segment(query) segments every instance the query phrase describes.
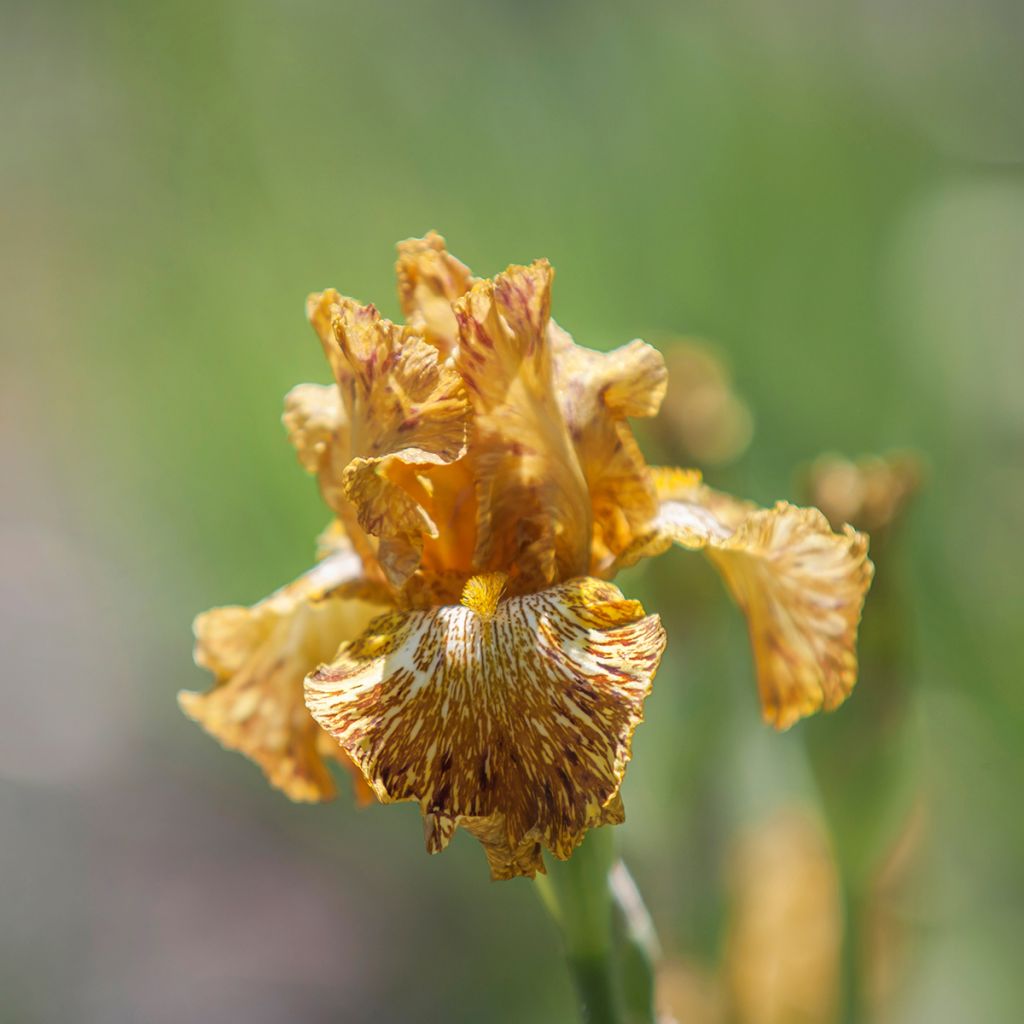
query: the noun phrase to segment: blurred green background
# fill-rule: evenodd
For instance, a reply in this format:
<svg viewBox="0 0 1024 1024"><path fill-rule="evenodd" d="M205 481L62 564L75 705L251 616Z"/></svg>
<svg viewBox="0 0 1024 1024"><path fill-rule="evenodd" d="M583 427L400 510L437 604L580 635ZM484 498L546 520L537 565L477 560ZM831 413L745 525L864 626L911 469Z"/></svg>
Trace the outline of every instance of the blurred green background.
<svg viewBox="0 0 1024 1024"><path fill-rule="evenodd" d="M328 379L318 344L302 317L306 292L331 285L395 314L393 242L435 227L480 275L545 254L556 266L555 317L586 346L699 335L724 355L755 422L752 444L736 463L705 469L710 481L760 501L800 497L800 468L819 454L917 450L928 479L887 548L863 624L863 676L847 708L777 736L760 725L743 622L705 562L681 551L623 576L622 587L664 617L671 640L626 781L621 846L653 910L668 964L714 988L735 911L728 867L739 836L794 804L829 821L836 860L861 893L902 844L911 850L887 912L900 939L884 997L863 1000L855 1018L899 1022L1004 1022L1019 1018L1024 871L1024 589L1021 533L1024 486L1024 21L1020 4L993 0L665 3L327 3L319 1L5 3L0 28L2 231L0 235L3 712L0 729L0 1021L567 1022L576 1012L557 937L527 881L491 885L479 847L462 834L443 857L425 857L415 808L294 807L178 713L175 691L208 684L191 662L190 618L206 606L254 601L307 566L326 511L287 445L279 420L283 393L297 381ZM651 461L668 457L664 432L647 431Z"/></svg>

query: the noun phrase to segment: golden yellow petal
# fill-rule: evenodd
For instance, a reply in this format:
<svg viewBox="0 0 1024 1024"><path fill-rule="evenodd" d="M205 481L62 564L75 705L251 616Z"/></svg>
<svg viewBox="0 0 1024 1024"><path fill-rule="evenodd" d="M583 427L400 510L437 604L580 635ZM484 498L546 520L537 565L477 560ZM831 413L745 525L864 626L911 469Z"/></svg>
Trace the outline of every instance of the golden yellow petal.
<svg viewBox="0 0 1024 1024"><path fill-rule="evenodd" d="M325 386L310 384L299 385L286 396L283 421L303 467L316 475L321 495L344 526L345 533L362 558L366 577L373 579L383 579L376 557L377 539L369 538L360 526L356 511L346 496L343 475L352 457L349 416L343 396L351 393L353 385L351 368L335 336L333 320L344 313L359 310L359 304L331 289L308 296L307 315L319 338L335 378L335 385Z"/></svg>
<svg viewBox="0 0 1024 1024"><path fill-rule="evenodd" d="M381 540L377 550L377 559L388 580L397 586L403 584L416 569L421 559L423 547L423 533L436 537L437 529L423 505L407 493L387 475L387 467L380 458L360 459L353 459L343 474L346 496L357 511L359 524L362 529Z"/></svg>
<svg viewBox="0 0 1024 1024"><path fill-rule="evenodd" d="M410 467L420 474L461 459L465 452L471 409L460 375L429 343L380 317L374 307L344 307L334 321L335 337L349 367L351 379L340 386L349 418L352 458L341 476L345 494L356 510L360 529L379 539L377 558L390 583L400 586L419 565L424 535L437 536L437 530L418 492L423 486L409 475Z"/></svg>
<svg viewBox="0 0 1024 1024"><path fill-rule="evenodd" d="M746 614L754 654L764 719L781 730L819 709L832 710L846 698L857 680L856 635L864 600L874 569L867 556L868 538L849 527L835 534L821 512L778 502L772 510L760 509L700 485L675 491L686 500L665 500L647 530L617 559L613 571L664 551L674 543L693 550L704 549L721 573L730 592Z"/></svg>
<svg viewBox="0 0 1024 1024"><path fill-rule="evenodd" d="M338 346L333 327L334 320L344 313L358 308L360 304L352 299L341 295L335 289L327 289L322 292L309 294L306 303L306 315L319 339L335 379L341 385L349 378L350 372L347 361Z"/></svg>
<svg viewBox="0 0 1024 1024"><path fill-rule="evenodd" d="M475 411L474 458L477 504L477 531L474 563L478 570L514 570L510 586L517 591L537 589L553 581L586 573L589 566L590 504L585 481L556 398L548 333L552 269L545 260L526 267L512 266L492 280L478 282L454 305L460 333L456 362L468 388Z"/></svg>
<svg viewBox="0 0 1024 1024"><path fill-rule="evenodd" d="M347 760L335 744L322 748L322 731L307 712L303 699L303 677L334 654L341 643L357 636L380 607L356 600L326 596L332 589L354 578L362 569L358 558L350 549L337 551L297 580L252 607L219 607L197 617L194 626L196 638L195 661L215 674L215 685L206 693L182 691L178 696L181 709L228 748L242 753L261 766L270 783L295 801L320 801L334 797L337 788L324 760L325 750L343 763Z"/></svg>
<svg viewBox="0 0 1024 1024"><path fill-rule="evenodd" d="M344 526L339 520L333 519L328 525L317 537L317 559L322 560L333 554L352 550L352 545Z"/></svg>
<svg viewBox="0 0 1024 1024"><path fill-rule="evenodd" d="M684 500L690 497L696 488L702 484L703 476L700 470L692 468L664 467L650 467L650 469L659 501L672 500Z"/></svg>
<svg viewBox="0 0 1024 1024"><path fill-rule="evenodd" d="M652 416L657 412L666 388L666 372L660 353L639 339L609 353L600 353L575 345L564 331L552 332L557 394L591 495L593 523L591 550L591 571L599 572L634 540L637 534L656 515L658 503L653 479L625 417Z"/></svg>
<svg viewBox="0 0 1024 1024"><path fill-rule="evenodd" d="M622 818L618 793L630 754L630 744L666 640L659 621L606 582L584 577L533 594L494 601L498 579L467 588L465 604L382 616L357 640L344 646L333 664L322 667L306 679L306 703L315 718L356 762L382 802L416 800L422 809L428 850L443 850L457 826L465 827L484 842L495 878L539 871L541 846L566 859L590 827Z"/></svg>
<svg viewBox="0 0 1024 1024"><path fill-rule="evenodd" d="M400 303L408 325L437 347L443 355L447 355L457 342L457 325L452 303L468 291L473 279L469 269L447 252L444 237L431 231L426 237L409 239L399 243L396 270Z"/></svg>
<svg viewBox="0 0 1024 1024"><path fill-rule="evenodd" d="M337 385L299 384L286 395L284 412L282 419L300 463L308 473L320 473L329 461L332 446L338 446L347 453L347 422Z"/></svg>
<svg viewBox="0 0 1024 1024"><path fill-rule="evenodd" d="M732 594L746 613L757 666L764 719L781 730L819 709L831 710L839 706L851 692L857 677L856 636L864 600L874 569L867 556L868 538L847 525L841 533L833 533L825 517L817 509L803 509L781 502L773 509L754 512L725 544L709 546L708 554L721 571Z"/></svg>
<svg viewBox="0 0 1024 1024"><path fill-rule="evenodd" d="M669 467L651 467L660 505L672 501L695 505L710 512L721 524L734 531L744 519L759 508L755 503L704 486L701 472L697 469Z"/></svg>

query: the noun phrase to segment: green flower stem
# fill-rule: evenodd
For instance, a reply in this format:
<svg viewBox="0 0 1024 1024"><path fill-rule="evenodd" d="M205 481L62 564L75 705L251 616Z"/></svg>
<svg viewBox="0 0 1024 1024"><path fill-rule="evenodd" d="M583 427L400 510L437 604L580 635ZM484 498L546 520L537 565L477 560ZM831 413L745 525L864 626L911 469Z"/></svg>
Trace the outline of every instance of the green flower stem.
<svg viewBox="0 0 1024 1024"><path fill-rule="evenodd" d="M619 932L622 990L629 1024L656 1024L655 998L655 966L660 958L660 948L653 921L634 880L623 861L619 859L613 865L608 878L616 912L615 916Z"/></svg>
<svg viewBox="0 0 1024 1024"><path fill-rule="evenodd" d="M843 1010L841 1019L849 1024L858 1024L864 1012L863 973L865 966L863 960L861 918L865 902L855 884L847 876L842 885L842 893L844 917L844 930L841 967L841 997L843 1001Z"/></svg>
<svg viewBox="0 0 1024 1024"><path fill-rule="evenodd" d="M549 876L538 878L542 899L561 929L568 963L582 1006L582 1016L586 1024L628 1024L623 1011L616 972L613 930L612 896L608 883L608 874L615 857L612 829L605 827L592 830L568 861L549 863Z"/></svg>
<svg viewBox="0 0 1024 1024"><path fill-rule="evenodd" d="M654 1024L654 966L658 953L658 944L649 913L629 872L615 854L614 834L610 827L593 830L568 861L550 864L550 875L537 878L540 897L562 931L568 963L582 1004L582 1013L585 1024Z"/></svg>

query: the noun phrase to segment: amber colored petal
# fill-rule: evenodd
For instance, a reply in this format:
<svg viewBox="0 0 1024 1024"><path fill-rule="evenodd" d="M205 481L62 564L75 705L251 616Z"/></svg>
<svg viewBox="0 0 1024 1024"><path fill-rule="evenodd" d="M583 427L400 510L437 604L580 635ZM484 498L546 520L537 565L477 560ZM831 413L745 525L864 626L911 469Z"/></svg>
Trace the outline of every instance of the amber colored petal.
<svg viewBox="0 0 1024 1024"><path fill-rule="evenodd" d="M330 385L299 384L286 395L282 419L300 463L306 471L316 475L322 497L338 518L337 531L346 548L355 547L363 562L364 574L368 579L384 582L377 560L376 541L367 536L359 522L356 510L345 493L344 473L351 460L351 446L347 418L338 383ZM348 367L340 349L332 338L332 344L339 359ZM350 372L346 369L344 380L351 387ZM336 302L334 308L341 309Z"/></svg>
<svg viewBox="0 0 1024 1024"><path fill-rule="evenodd" d="M303 677L319 664L333 657L341 643L357 636L381 606L352 599L326 596L331 590L355 578L362 569L357 555L336 545L337 551L300 578L254 606L216 608L197 617L194 626L196 638L195 661L215 674L215 686L206 693L179 692L180 708L229 749L241 752L261 766L270 783L294 800L313 802L333 798L337 788L324 760L326 752L343 763L349 762L335 744L322 747L323 732L306 710L303 700ZM357 795L366 791L357 785Z"/></svg>
<svg viewBox="0 0 1024 1024"><path fill-rule="evenodd" d="M352 459L343 472L344 493L356 509L361 529L380 539L377 556L386 576L394 586L401 585L417 567L422 553L423 536L437 536L437 528L404 471L411 467L420 473L458 461L465 453L471 409L461 378L449 362L441 360L435 346L380 317L372 306L343 308L334 321L335 338L348 363L351 380L340 384L350 423Z"/></svg>
<svg viewBox="0 0 1024 1024"><path fill-rule="evenodd" d="M388 580L400 586L416 570L422 555L424 533L433 536L437 534L437 529L425 508L390 479L380 459L354 459L347 468L343 477L347 497L356 509L360 526L368 533L382 539L376 556Z"/></svg>
<svg viewBox="0 0 1024 1024"><path fill-rule="evenodd" d="M564 860L592 826L622 819L618 793L630 754L630 744L666 640L659 621L608 583L590 578L576 579L531 595L503 598L504 577L498 574L468 583L462 605L380 616L359 639L342 647L335 662L307 677L306 700L311 713L358 765L382 802L417 800L423 812L428 851L442 850L457 827L465 827L483 842L495 878L542 871L541 846Z"/></svg>
<svg viewBox="0 0 1024 1024"><path fill-rule="evenodd" d="M444 237L431 231L423 238L412 238L399 243L396 270L400 303L408 325L437 347L443 355L447 355L457 343L458 329L452 303L469 290L473 280L470 270L447 251Z"/></svg>
<svg viewBox="0 0 1024 1024"><path fill-rule="evenodd" d="M347 535L344 525L338 520L334 519L328 525L317 537L316 541L317 547L317 559L322 560L334 554L346 552L352 550L352 545Z"/></svg>
<svg viewBox="0 0 1024 1024"><path fill-rule="evenodd" d="M348 363L337 343L333 326L335 319L344 314L353 312L361 306L356 300L343 296L334 289L326 289L325 291L310 294L306 301L306 316L319 339L333 374L339 385L343 385L351 375Z"/></svg>
<svg viewBox="0 0 1024 1024"><path fill-rule="evenodd" d="M658 498L651 474L626 418L655 416L666 389L667 377L661 354L639 339L609 353L601 353L578 346L560 328L551 334L555 357L556 390L590 493L593 515L591 570L599 573L614 557L624 551L657 512Z"/></svg>
<svg viewBox="0 0 1024 1024"><path fill-rule="evenodd" d="M347 449L347 421L337 386L312 384L299 384L286 395L284 412L282 419L300 463L308 473L320 473L329 461L332 446L340 446L343 450Z"/></svg>
<svg viewBox="0 0 1024 1024"><path fill-rule="evenodd" d="M555 394L548 330L553 272L545 260L526 267L512 266L492 280L478 282L454 305L460 330L456 364L466 383L475 409L474 468L477 479L477 527L475 565L480 569L516 569L515 589L530 590L586 572L589 565L590 507L586 484Z"/></svg>
<svg viewBox="0 0 1024 1024"><path fill-rule="evenodd" d="M820 511L778 502L773 509L761 509L705 487L691 479L689 488L680 477L675 499L664 500L649 528L617 560L614 570L663 552L674 543L690 549L703 549L721 573L730 592L746 614L755 659L764 720L783 730L804 716L821 709L832 710L846 699L857 680L856 633L874 567L867 556L868 538L848 526L835 534Z"/></svg>

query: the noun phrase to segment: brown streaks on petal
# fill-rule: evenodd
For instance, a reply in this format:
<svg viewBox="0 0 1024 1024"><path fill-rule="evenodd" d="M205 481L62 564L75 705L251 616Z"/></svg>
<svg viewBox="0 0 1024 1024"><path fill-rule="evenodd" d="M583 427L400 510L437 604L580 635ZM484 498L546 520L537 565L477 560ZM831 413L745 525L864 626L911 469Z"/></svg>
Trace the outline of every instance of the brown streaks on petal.
<svg viewBox="0 0 1024 1024"><path fill-rule="evenodd" d="M465 380L475 411L473 462L477 503L477 525L474 564L478 572L497 569L515 572L510 587L520 593L586 572L589 565L590 507L586 484L555 394L548 330L553 272L543 259L527 267L512 266L493 280L477 282L455 305L460 337L455 364Z"/></svg>
<svg viewBox="0 0 1024 1024"><path fill-rule="evenodd" d="M540 871L540 846L567 858L589 828L622 818L618 792L630 754L630 744L665 643L660 622L608 583L584 577L526 596L503 599L488 617L465 605L388 615L375 620L360 638L340 649L337 659L306 679L306 702L313 715L355 761L382 801L417 800L425 816L428 848L441 850L450 837L449 819L473 833L484 844L495 878Z"/></svg>
<svg viewBox="0 0 1024 1024"><path fill-rule="evenodd" d="M388 580L397 587L406 581L420 563L424 536L436 537L438 532L421 493L432 469L456 462L465 454L470 412L468 399L459 374L426 341L380 317L372 306L343 308L333 322L335 338L348 364L350 379L339 384L350 424L352 458L342 473L343 493L355 508L361 530L379 539L377 557Z"/></svg>
<svg viewBox="0 0 1024 1024"><path fill-rule="evenodd" d="M458 330L452 304L468 290L473 280L470 270L447 251L444 238L435 232L430 232L423 238L412 238L399 243L396 270L400 303L408 325L418 332L444 355L449 354L457 342Z"/></svg>
<svg viewBox="0 0 1024 1024"><path fill-rule="evenodd" d="M639 339L606 354L578 346L558 327L550 333L555 357L556 391L589 489L592 508L591 571L599 573L634 540L638 531L656 514L658 502L655 485L626 417L651 417L657 412L666 388L666 371L660 353Z"/></svg>
<svg viewBox="0 0 1024 1024"><path fill-rule="evenodd" d="M838 707L852 690L857 678L856 637L863 604L874 570L867 556L868 537L848 527L835 534L821 512L780 502L771 509L762 509L701 485L693 475L672 477L663 471L655 475L662 492L676 495L662 502L657 515L612 567L614 571L667 550L673 544L706 552L746 616L753 649L764 718L778 729L786 729L806 714Z"/></svg>

